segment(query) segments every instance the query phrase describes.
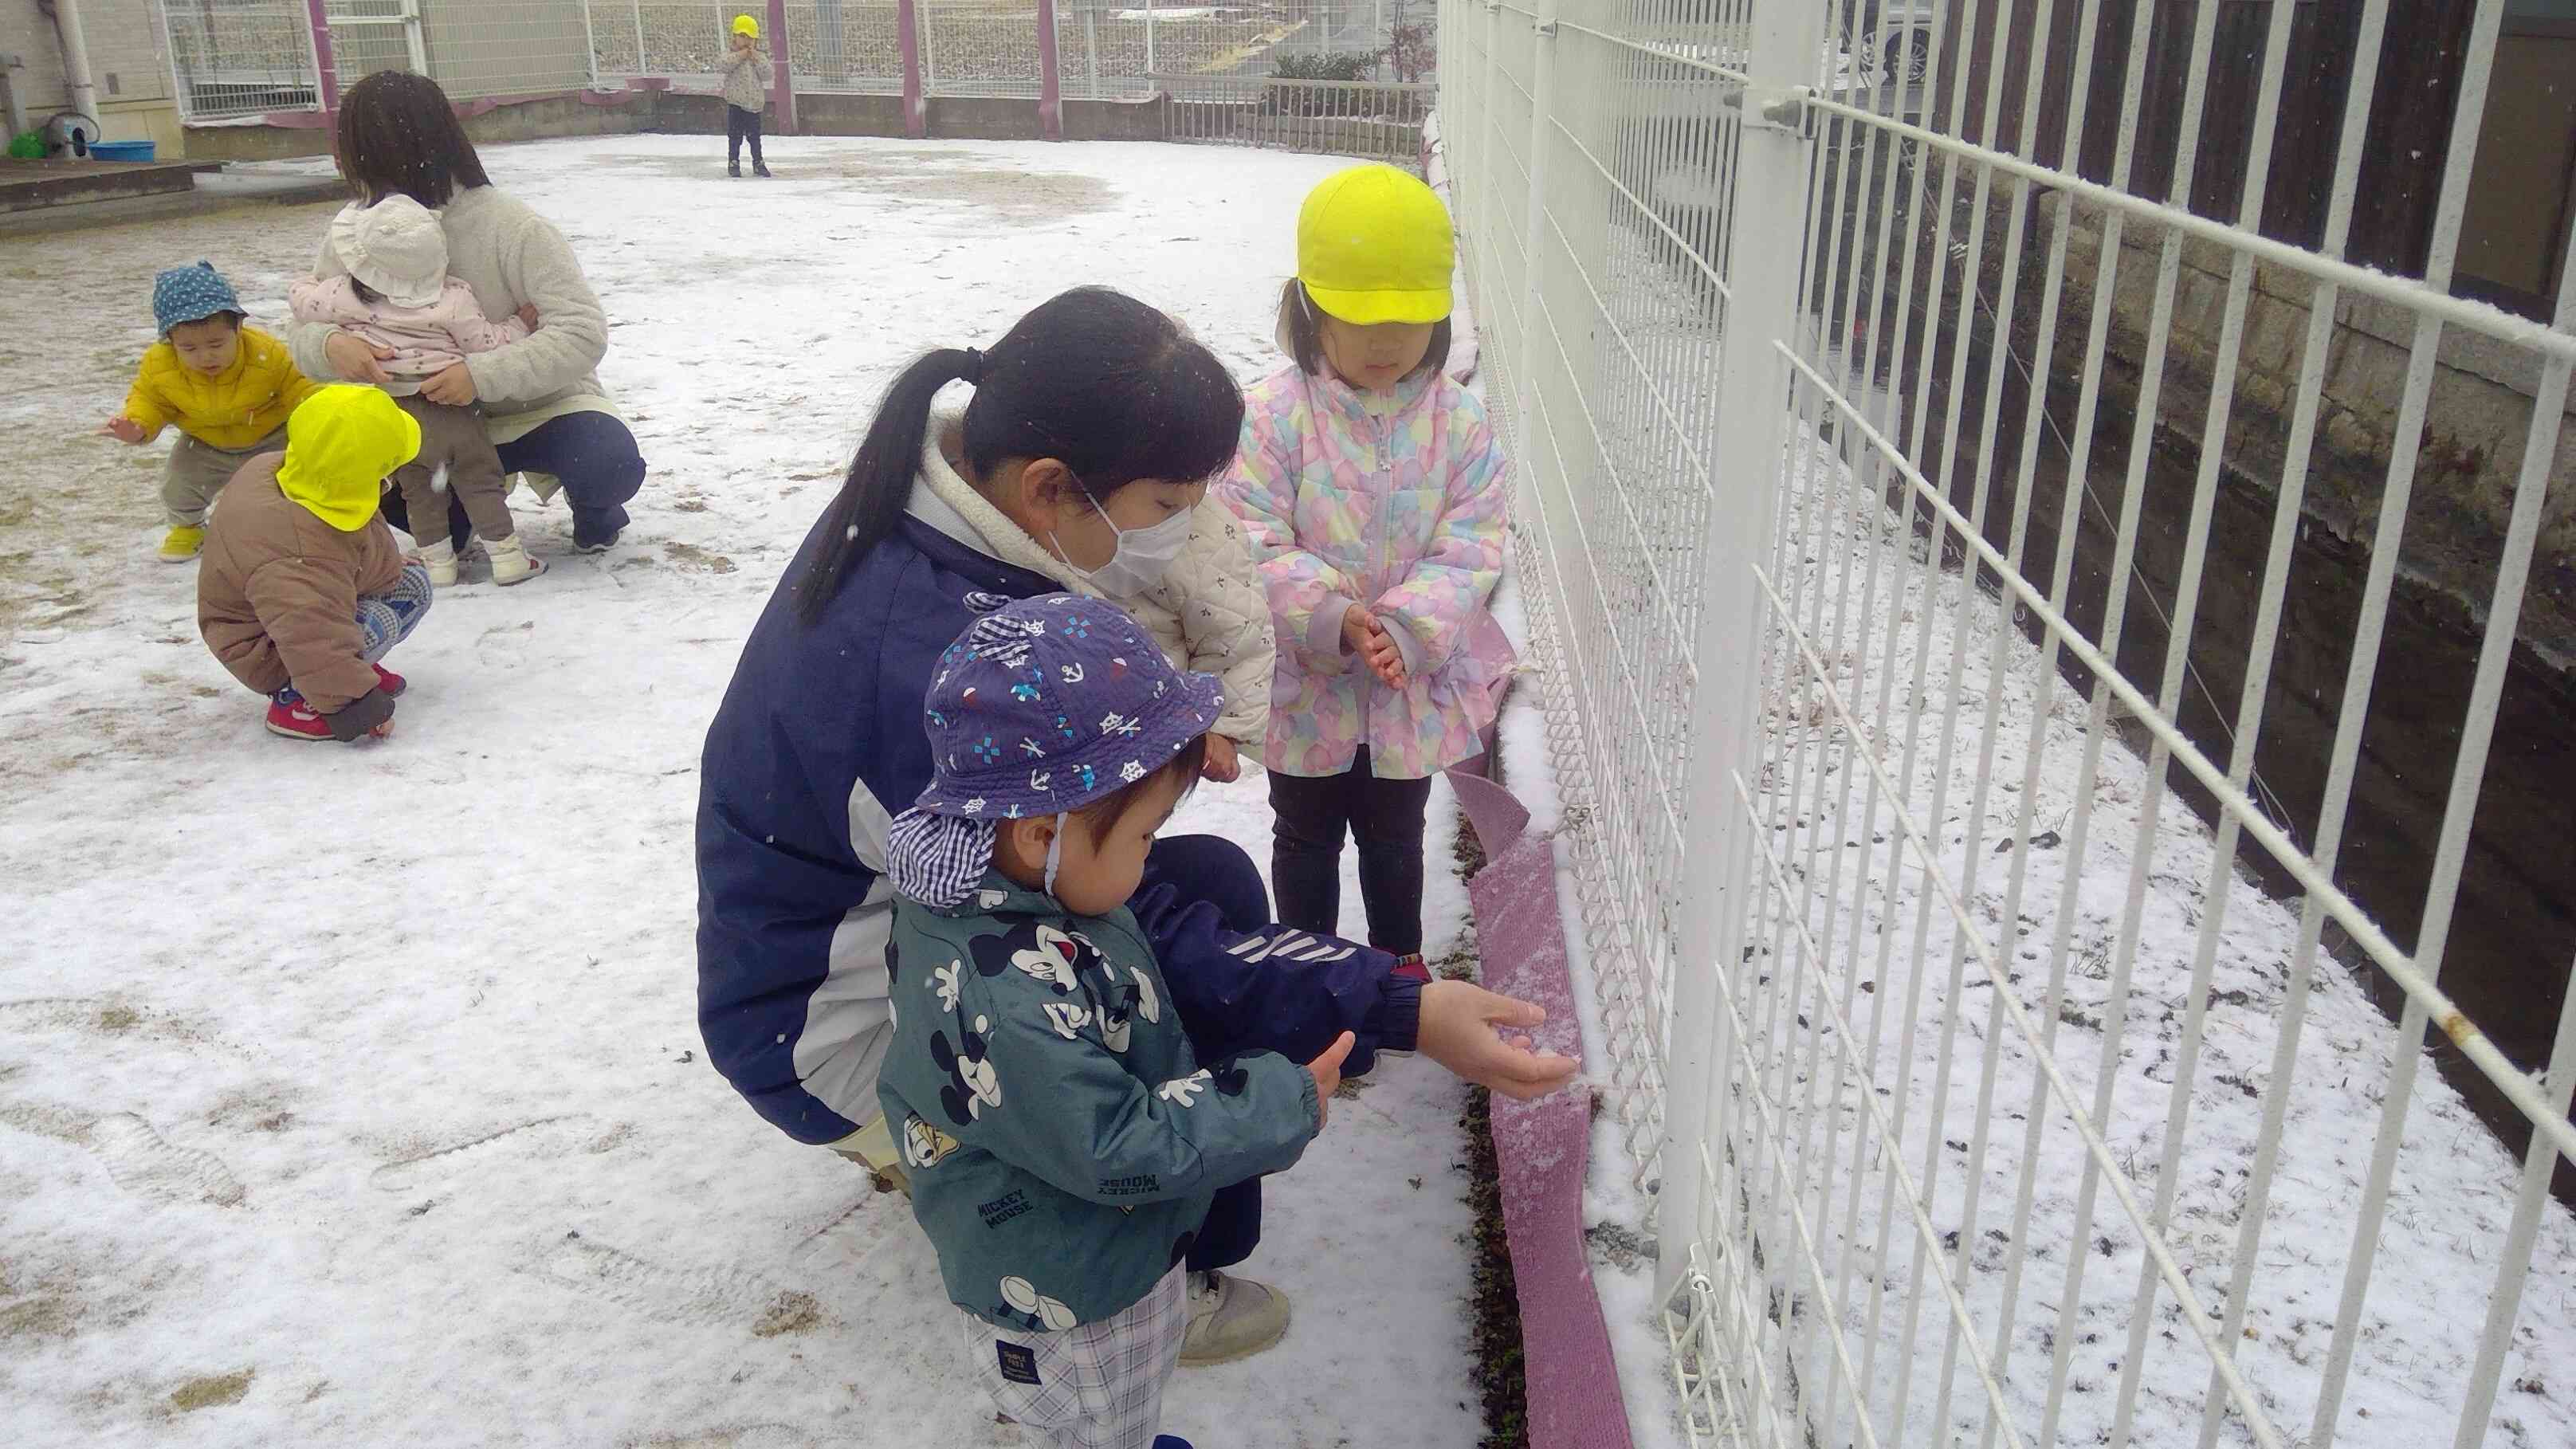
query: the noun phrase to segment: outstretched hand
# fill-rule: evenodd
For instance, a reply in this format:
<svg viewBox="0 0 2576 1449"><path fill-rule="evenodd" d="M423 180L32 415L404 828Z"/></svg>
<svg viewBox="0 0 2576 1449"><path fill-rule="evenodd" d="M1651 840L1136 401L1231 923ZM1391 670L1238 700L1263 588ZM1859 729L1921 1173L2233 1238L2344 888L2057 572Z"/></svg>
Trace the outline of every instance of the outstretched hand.
<svg viewBox="0 0 2576 1449"><path fill-rule="evenodd" d="M1342 1080L1341 1066L1356 1044L1353 1032L1343 1031L1326 1051L1307 1066L1315 1081L1317 1091L1318 1117L1317 1129L1320 1134L1328 1119L1329 1105Z"/></svg>
<svg viewBox="0 0 2576 1449"><path fill-rule="evenodd" d="M1518 1100L1533 1100L1570 1084L1580 1065L1578 1059L1536 1052L1526 1034L1504 1035L1506 1028L1534 1029L1546 1020L1545 1010L1535 1004L1494 993L1464 981L1435 981L1422 988L1417 1049L1462 1079Z"/></svg>
<svg viewBox="0 0 2576 1449"><path fill-rule="evenodd" d="M108 420L100 430L102 434L131 445L140 445L147 438L141 425L130 418L120 415Z"/></svg>

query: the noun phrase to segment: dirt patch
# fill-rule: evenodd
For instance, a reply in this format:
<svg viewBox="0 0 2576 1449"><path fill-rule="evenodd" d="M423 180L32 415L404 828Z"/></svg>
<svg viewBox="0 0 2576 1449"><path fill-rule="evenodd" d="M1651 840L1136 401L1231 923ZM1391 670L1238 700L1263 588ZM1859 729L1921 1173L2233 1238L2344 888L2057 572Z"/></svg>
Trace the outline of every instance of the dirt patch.
<svg viewBox="0 0 2576 1449"><path fill-rule="evenodd" d="M724 574L736 571L737 565L731 558L689 543L674 541L663 544L664 550L677 567L689 572Z"/></svg>
<svg viewBox="0 0 2576 1449"><path fill-rule="evenodd" d="M43 1294L0 1307L0 1342L52 1338L70 1338L77 1332L77 1316L73 1300L62 1295Z"/></svg>
<svg viewBox="0 0 2576 1449"><path fill-rule="evenodd" d="M781 1294L769 1311L752 1330L755 1337L766 1338L807 1331L819 1325L824 1320L819 1301L811 1295L796 1290Z"/></svg>
<svg viewBox="0 0 2576 1449"><path fill-rule="evenodd" d="M246 1369L230 1374L200 1377L186 1381L170 1394L169 1401L174 1408L183 1413L214 1407L228 1406L242 1400L255 1376L255 1369Z"/></svg>

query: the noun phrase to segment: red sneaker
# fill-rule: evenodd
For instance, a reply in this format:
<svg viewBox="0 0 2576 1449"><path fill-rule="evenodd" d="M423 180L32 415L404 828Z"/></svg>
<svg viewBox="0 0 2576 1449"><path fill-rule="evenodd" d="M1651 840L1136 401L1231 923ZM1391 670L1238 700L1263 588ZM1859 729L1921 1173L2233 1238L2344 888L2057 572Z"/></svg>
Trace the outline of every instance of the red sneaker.
<svg viewBox="0 0 2576 1449"><path fill-rule="evenodd" d="M274 696L266 717L266 727L270 732L287 738L308 741L329 741L333 739L328 723L290 688Z"/></svg>
<svg viewBox="0 0 2576 1449"><path fill-rule="evenodd" d="M378 689L389 697L399 697L404 691L407 683L404 677L387 669L380 665L371 665L378 682Z"/></svg>
<svg viewBox="0 0 2576 1449"><path fill-rule="evenodd" d="M1399 956L1392 973L1398 976L1427 983L1431 980L1426 960L1422 954L1415 953Z"/></svg>

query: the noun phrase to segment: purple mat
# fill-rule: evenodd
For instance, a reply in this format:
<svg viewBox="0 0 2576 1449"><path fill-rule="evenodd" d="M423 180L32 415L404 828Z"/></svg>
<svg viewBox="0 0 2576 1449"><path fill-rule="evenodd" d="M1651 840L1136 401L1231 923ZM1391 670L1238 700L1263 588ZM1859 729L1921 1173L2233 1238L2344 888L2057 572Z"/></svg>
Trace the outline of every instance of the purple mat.
<svg viewBox="0 0 2576 1449"><path fill-rule="evenodd" d="M1507 1240L1518 1287L1526 1363L1528 1440L1534 1449L1630 1449L1631 1437L1608 1336L1585 1250L1581 1209L1591 1116L1589 1095L1577 1088L1527 1104L1495 1096L1491 1116ZM1493 990L1537 1002L1549 1018L1534 1035L1539 1047L1578 1057L1582 1049L1549 838L1527 835L1529 813L1506 789L1485 779L1452 771L1449 775L1461 808L1486 848L1489 864L1468 885L1484 956L1484 985Z"/></svg>

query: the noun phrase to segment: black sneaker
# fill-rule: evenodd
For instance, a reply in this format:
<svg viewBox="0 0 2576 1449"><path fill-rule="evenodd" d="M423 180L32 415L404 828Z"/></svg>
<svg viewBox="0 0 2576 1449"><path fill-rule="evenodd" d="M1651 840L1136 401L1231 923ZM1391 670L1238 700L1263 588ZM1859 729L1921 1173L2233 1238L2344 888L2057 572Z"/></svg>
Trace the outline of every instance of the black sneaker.
<svg viewBox="0 0 2576 1449"><path fill-rule="evenodd" d="M771 178L772 174L762 161L754 161L754 175L759 178Z"/></svg>
<svg viewBox="0 0 2576 1449"><path fill-rule="evenodd" d="M728 167L728 174L731 178L740 179L743 174L738 163L730 163Z"/></svg>
<svg viewBox="0 0 2576 1449"><path fill-rule="evenodd" d="M606 552L618 543L623 529L613 528L595 536L576 527L572 546L574 553L587 555Z"/></svg>

